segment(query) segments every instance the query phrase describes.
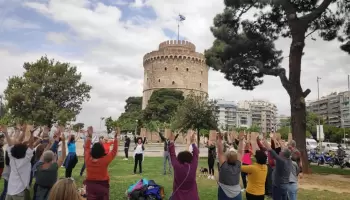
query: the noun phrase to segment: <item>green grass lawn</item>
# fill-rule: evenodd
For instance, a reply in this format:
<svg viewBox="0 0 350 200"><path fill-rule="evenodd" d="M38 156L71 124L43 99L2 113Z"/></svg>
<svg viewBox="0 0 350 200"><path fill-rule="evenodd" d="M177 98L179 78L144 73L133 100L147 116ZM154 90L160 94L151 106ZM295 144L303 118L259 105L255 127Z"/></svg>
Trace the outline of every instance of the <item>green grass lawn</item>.
<svg viewBox="0 0 350 200"><path fill-rule="evenodd" d="M121 200L125 199L125 192L129 185L134 183L142 177L139 175L133 175L133 160L123 161L121 157L117 157L109 167L110 179L110 200ZM169 196L172 190L172 185L173 179L171 175L162 175L163 162L161 158L156 158L146 157L143 166L143 178L155 180L156 183L165 187L166 195ZM328 191L310 190L300 190L298 200L330 200L334 199L339 200L350 200L350 194L341 194ZM202 177L197 179L197 183L201 200L213 200L217 199L217 186L215 181ZM350 170L341 170L324 167L312 166L313 172L317 173L338 174L343 175L350 174ZM79 174L82 164L82 157L73 172L74 177L77 185L81 185L84 178L79 176ZM207 167L206 159L201 159L199 166ZM64 168L61 168L60 173L60 177L64 177ZM0 186L0 190L2 192L3 184L1 181Z"/></svg>

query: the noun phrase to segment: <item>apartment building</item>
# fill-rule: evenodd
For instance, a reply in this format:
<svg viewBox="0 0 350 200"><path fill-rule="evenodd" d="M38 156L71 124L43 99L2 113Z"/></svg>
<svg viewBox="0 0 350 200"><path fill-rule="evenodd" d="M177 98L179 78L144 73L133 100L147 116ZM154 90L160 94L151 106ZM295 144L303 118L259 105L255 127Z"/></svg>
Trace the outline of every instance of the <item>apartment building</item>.
<svg viewBox="0 0 350 200"><path fill-rule="evenodd" d="M278 131L281 127L290 126L290 123L288 122L290 118L290 116L284 115L280 115L278 116L277 117L277 129Z"/></svg>
<svg viewBox="0 0 350 200"><path fill-rule="evenodd" d="M235 127L236 127L236 115L237 107L234 101L217 100L217 110L218 124L220 129L223 130L231 129Z"/></svg>
<svg viewBox="0 0 350 200"><path fill-rule="evenodd" d="M315 113L323 118L326 124L333 126L340 127L350 127L350 115L349 100L350 92L346 91L347 92L334 92L326 96L321 97L319 100L312 101L308 101L307 104L307 111Z"/></svg>
<svg viewBox="0 0 350 200"><path fill-rule="evenodd" d="M260 100L254 100L250 101L242 101L238 103L238 108L247 109L249 109L251 113L252 119L252 124L261 127L261 131L264 133L268 132L272 132L276 130L277 120L277 106L274 104L266 101Z"/></svg>
<svg viewBox="0 0 350 200"><path fill-rule="evenodd" d="M256 101L258 100L250 101L242 101L237 104L233 101L217 100L217 113L219 124L219 129L224 130L231 129L237 127L243 127L250 128L253 124L262 128L262 132L270 132L275 130L277 122L276 120L277 112L277 108L275 105L265 101Z"/></svg>

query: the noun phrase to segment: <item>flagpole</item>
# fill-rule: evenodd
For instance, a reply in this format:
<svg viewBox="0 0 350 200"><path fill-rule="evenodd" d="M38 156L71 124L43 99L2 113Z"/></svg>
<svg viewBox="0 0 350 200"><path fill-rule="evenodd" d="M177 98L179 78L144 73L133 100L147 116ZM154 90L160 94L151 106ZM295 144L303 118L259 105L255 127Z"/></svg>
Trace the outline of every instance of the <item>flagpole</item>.
<svg viewBox="0 0 350 200"><path fill-rule="evenodd" d="M179 40L179 30L180 24L180 20L178 20L178 42Z"/></svg>

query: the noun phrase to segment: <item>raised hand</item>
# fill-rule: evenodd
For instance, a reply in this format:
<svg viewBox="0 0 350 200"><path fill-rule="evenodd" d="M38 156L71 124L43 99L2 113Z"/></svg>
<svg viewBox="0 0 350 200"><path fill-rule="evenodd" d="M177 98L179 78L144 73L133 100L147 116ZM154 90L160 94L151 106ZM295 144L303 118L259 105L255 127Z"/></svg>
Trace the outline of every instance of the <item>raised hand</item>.
<svg viewBox="0 0 350 200"><path fill-rule="evenodd" d="M169 141L174 142L175 138L175 136L173 132L171 130L169 136Z"/></svg>
<svg viewBox="0 0 350 200"><path fill-rule="evenodd" d="M119 138L121 131L119 127L117 127L115 131L115 138Z"/></svg>
<svg viewBox="0 0 350 200"><path fill-rule="evenodd" d="M89 126L87 130L88 137L92 138L93 131L93 127L91 126Z"/></svg>
<svg viewBox="0 0 350 200"><path fill-rule="evenodd" d="M217 138L218 142L222 142L223 138L222 134L219 132L217 132Z"/></svg>
<svg viewBox="0 0 350 200"><path fill-rule="evenodd" d="M4 133L7 133L7 128L9 128L5 125L1 125L0 127L0 131Z"/></svg>
<svg viewBox="0 0 350 200"><path fill-rule="evenodd" d="M242 141L245 139L245 133L244 132L240 132L238 136L238 138L241 142Z"/></svg>
<svg viewBox="0 0 350 200"><path fill-rule="evenodd" d="M192 144L195 143L196 143L196 134L193 130L192 133L190 140Z"/></svg>

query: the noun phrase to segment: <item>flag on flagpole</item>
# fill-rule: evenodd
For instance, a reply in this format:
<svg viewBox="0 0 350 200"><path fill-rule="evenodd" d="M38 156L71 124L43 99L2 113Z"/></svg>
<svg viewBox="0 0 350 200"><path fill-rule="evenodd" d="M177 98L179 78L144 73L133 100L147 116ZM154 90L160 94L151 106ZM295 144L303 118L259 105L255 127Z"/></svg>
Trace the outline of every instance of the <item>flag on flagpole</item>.
<svg viewBox="0 0 350 200"><path fill-rule="evenodd" d="M179 15L179 21L183 21L186 20L186 17L180 14Z"/></svg>

